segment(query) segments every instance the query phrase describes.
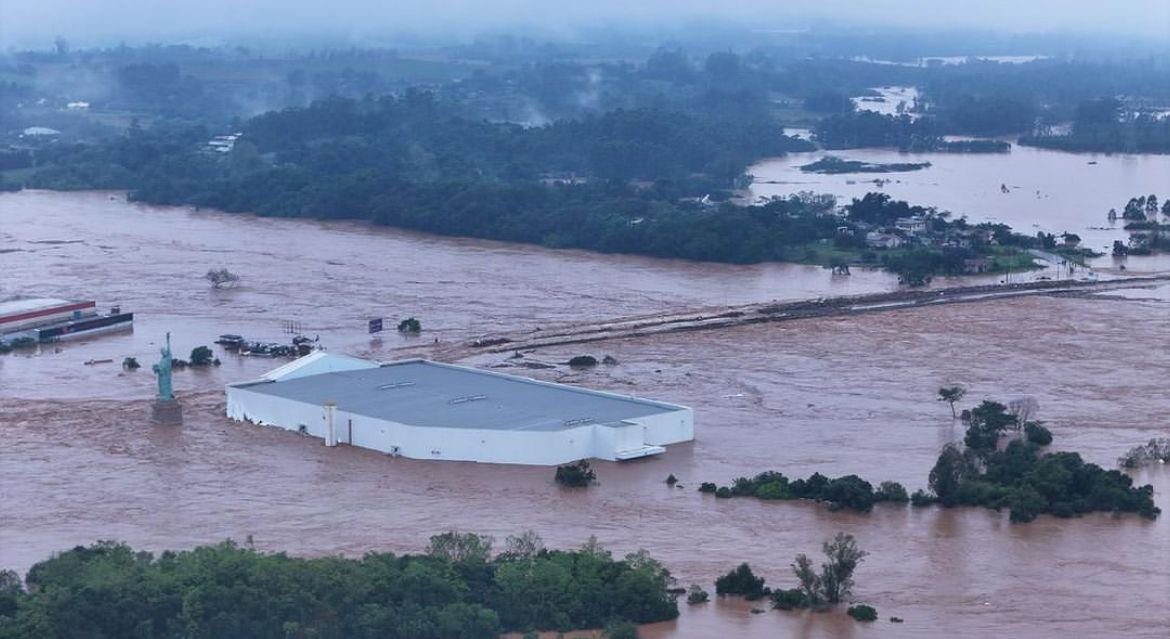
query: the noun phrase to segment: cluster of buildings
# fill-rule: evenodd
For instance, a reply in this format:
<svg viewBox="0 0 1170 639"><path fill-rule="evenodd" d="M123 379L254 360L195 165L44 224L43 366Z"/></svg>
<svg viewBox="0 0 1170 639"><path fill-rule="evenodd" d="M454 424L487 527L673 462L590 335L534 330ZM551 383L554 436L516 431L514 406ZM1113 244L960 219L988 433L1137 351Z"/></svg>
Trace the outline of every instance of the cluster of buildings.
<svg viewBox="0 0 1170 639"><path fill-rule="evenodd" d="M234 133L214 136L206 145L206 150L213 153L217 153L226 154L232 151L237 140L241 137L242 133L238 132Z"/></svg>
<svg viewBox="0 0 1170 639"><path fill-rule="evenodd" d="M51 298L21 298L0 302L0 342L22 344L46 343L81 336L131 328L133 321L133 313L123 312L117 307L111 308L107 314L98 310L94 301L73 301Z"/></svg>
<svg viewBox="0 0 1170 639"><path fill-rule="evenodd" d="M864 233L866 246L873 249L895 249L905 247L970 248L977 245L995 244L994 233L991 229L976 227L957 228L948 224L944 230L938 231L931 230L930 218L923 216L910 216L896 219L892 225L880 226L863 223L854 224L857 230ZM971 274L983 273L990 268L990 263L986 258L974 257L966 260L966 271Z"/></svg>

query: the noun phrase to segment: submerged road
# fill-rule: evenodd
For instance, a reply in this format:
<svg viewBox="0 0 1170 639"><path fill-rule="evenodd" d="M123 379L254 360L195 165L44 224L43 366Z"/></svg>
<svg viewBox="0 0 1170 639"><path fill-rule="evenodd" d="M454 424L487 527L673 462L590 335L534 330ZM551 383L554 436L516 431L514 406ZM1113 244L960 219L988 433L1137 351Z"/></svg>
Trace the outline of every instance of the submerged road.
<svg viewBox="0 0 1170 639"><path fill-rule="evenodd" d="M1026 296L1049 295L1093 294L1111 290L1156 285L1170 281L1170 274L1094 281L1064 280L903 291L782 303L771 302L697 309L673 313L635 316L603 321L534 328L527 331L492 334L459 344L423 347L418 354L441 360L454 361L479 353L497 353L511 351L529 351L541 348L684 331L709 330L752 324L898 310L931 305L979 302Z"/></svg>

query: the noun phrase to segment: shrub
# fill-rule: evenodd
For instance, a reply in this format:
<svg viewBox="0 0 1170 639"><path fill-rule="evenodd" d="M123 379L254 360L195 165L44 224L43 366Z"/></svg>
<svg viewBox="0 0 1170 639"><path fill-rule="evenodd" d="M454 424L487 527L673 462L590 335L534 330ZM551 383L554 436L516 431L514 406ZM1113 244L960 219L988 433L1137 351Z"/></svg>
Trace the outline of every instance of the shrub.
<svg viewBox="0 0 1170 639"><path fill-rule="evenodd" d="M716 483L708 482L704 482L700 484L698 491L702 493L716 493L717 489Z"/></svg>
<svg viewBox="0 0 1170 639"><path fill-rule="evenodd" d="M587 368L596 366L598 364L598 360L594 357L590 355L579 355L571 358L568 362L568 366L575 368Z"/></svg>
<svg viewBox="0 0 1170 639"><path fill-rule="evenodd" d="M715 491L719 497L753 496L759 499L770 500L809 499L829 502L832 509L848 508L863 512L868 512L879 498L870 483L853 474L834 479L815 473L806 479L797 479L790 482L781 472L765 471L752 478L740 477L735 479L730 487L723 489L716 489L714 484L705 483L699 489L704 492ZM888 486L900 488L896 483L888 482Z"/></svg>
<svg viewBox="0 0 1170 639"><path fill-rule="evenodd" d="M886 501L898 503L905 503L910 501L910 497L906 490L900 483L891 481L886 481L881 483L879 488L875 494L875 501Z"/></svg>
<svg viewBox="0 0 1170 639"><path fill-rule="evenodd" d="M758 600L767 595L769 591L764 586L765 578L755 576L748 563L741 563L738 567L716 580L715 585L717 595L742 595L748 600Z"/></svg>
<svg viewBox="0 0 1170 639"><path fill-rule="evenodd" d="M833 509L848 508L862 512L870 511L875 500L875 496L871 484L856 475L850 475L831 480L819 496L820 499L831 502Z"/></svg>
<svg viewBox="0 0 1170 639"><path fill-rule="evenodd" d="M1134 447L1118 460L1119 465L1124 468L1133 469L1155 462L1170 463L1170 438L1153 438L1146 444Z"/></svg>
<svg viewBox="0 0 1170 639"><path fill-rule="evenodd" d="M638 633L637 626L632 623L625 621L614 621L606 625L603 634L606 639L638 639Z"/></svg>
<svg viewBox="0 0 1170 639"><path fill-rule="evenodd" d="M847 614L856 620L862 622L872 622L877 620L877 613L876 609L868 605L862 604L851 606L847 609Z"/></svg>
<svg viewBox="0 0 1170 639"><path fill-rule="evenodd" d="M1040 446L1046 446L1052 443L1053 437L1051 432L1038 422L1030 422L1024 423L1024 431L1026 440L1030 443Z"/></svg>
<svg viewBox="0 0 1170 639"><path fill-rule="evenodd" d="M586 487L595 482L597 477L587 461L582 460L573 464L558 466L555 475L555 481L559 484L569 487Z"/></svg>
<svg viewBox="0 0 1170 639"><path fill-rule="evenodd" d="M915 507L923 507L933 505L938 500L935 496L920 489L918 489L911 495L910 500L911 505Z"/></svg>
<svg viewBox="0 0 1170 639"><path fill-rule="evenodd" d="M718 498L732 498L733 494L730 488L724 486L718 488L715 492L715 496Z"/></svg>
<svg viewBox="0 0 1170 639"><path fill-rule="evenodd" d="M777 589L772 591L771 596L772 602L774 607L781 610L789 610L805 608L809 607L809 601L807 595L799 588L791 589Z"/></svg>
<svg viewBox="0 0 1170 639"><path fill-rule="evenodd" d="M220 269L211 269L205 274L204 278L209 281L212 287L218 289L227 286L233 286L239 282L241 278L224 267Z"/></svg>
<svg viewBox="0 0 1170 639"><path fill-rule="evenodd" d="M695 604L704 603L709 600L709 595L699 584L692 584L688 590L687 599L687 604Z"/></svg>
<svg viewBox="0 0 1170 639"><path fill-rule="evenodd" d="M733 496L749 496L753 494L755 490L755 485L752 480L744 477L734 479L731 488L731 492Z"/></svg>
<svg viewBox="0 0 1170 639"><path fill-rule="evenodd" d="M192 366L206 366L211 364L214 358L214 354L210 348L206 346L198 346L191 351L189 358L189 364Z"/></svg>
<svg viewBox="0 0 1170 639"><path fill-rule="evenodd" d="M791 499L792 496L788 489L787 485L776 482L771 482L760 486L754 491L754 496L763 500L780 500Z"/></svg>
<svg viewBox="0 0 1170 639"><path fill-rule="evenodd" d="M397 329L400 333L417 333L421 331L421 325L420 321L413 317L410 317L399 322Z"/></svg>

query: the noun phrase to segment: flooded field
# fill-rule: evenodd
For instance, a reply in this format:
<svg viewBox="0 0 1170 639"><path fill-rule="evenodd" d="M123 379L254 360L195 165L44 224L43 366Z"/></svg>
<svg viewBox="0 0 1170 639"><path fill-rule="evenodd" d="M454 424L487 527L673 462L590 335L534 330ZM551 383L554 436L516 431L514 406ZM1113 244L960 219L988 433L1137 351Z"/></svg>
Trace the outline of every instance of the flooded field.
<svg viewBox="0 0 1170 639"><path fill-rule="evenodd" d="M673 308L887 290L895 284L880 272L833 279L822 269L780 265L748 267L691 264L431 237L369 227L139 207L107 194L24 193L0 196L0 279L3 295L25 293L96 299L138 313L135 330L22 356L0 356L0 566L22 570L56 550L111 537L154 550L251 537L258 548L304 554L420 551L431 534L453 527L502 537L531 528L553 546L576 545L592 534L618 554L646 547L684 584L704 583L746 560L774 586L794 586L788 565L798 552L816 554L822 540L839 531L854 533L870 556L858 571L855 597L877 607L883 621L865 627L839 614L752 613L745 602L723 601L685 609L679 621L648 627L647 638L808 637L1165 636L1165 606L1170 586L1170 513L1156 521L1100 515L1011 526L1004 512L877 507L872 514L832 513L815 504L717 500L694 492L697 485L776 468L791 476L850 473L922 488L940 446L963 435L934 393L941 384L962 383L971 389L967 401L1035 396L1060 448L1110 467L1125 449L1166 433L1170 419L1170 306L1165 287L1082 297L1037 297L660 336L528 353L524 359L556 364L582 352L616 357L618 365L575 373L563 366L527 374L695 406L697 439L654 459L625 464L596 463L600 484L584 492L559 489L548 468L419 462L346 447L331 449L292 433L230 422L223 415L222 383L252 378L280 362L226 355L219 369L175 373L187 420L182 429L153 428L147 421L151 374L83 364L86 359L134 355L148 364L164 331L172 330L180 354L225 332L280 339L280 319L296 320L334 351L392 359L396 350L532 325L665 311ZM418 316L425 328L420 340L365 335L365 318ZM1155 484L1158 506L1170 512L1170 469L1159 467L1137 473L1137 482ZM211 291L200 274L225 265L245 278L235 290ZM509 361L500 353L463 362L496 368ZM662 480L673 472L685 488L668 488Z"/></svg>
<svg viewBox="0 0 1170 639"><path fill-rule="evenodd" d="M899 153L896 149L861 149L830 152L834 156L871 163L931 162L930 168L907 173L822 175L802 172L799 167L822 158L827 152L798 153L762 161L747 170L757 178L751 189L752 197L768 197L806 191L836 194L843 204L870 191L881 191L912 204L936 207L977 222L988 221L1005 223L1025 234L1073 232L1081 236L1085 246L1107 254L1113 240L1129 238L1121 220L1111 224L1106 217L1111 207L1121 211L1128 199L1141 195L1170 193L1170 155L1073 154L1016 145L1006 154ZM867 108L892 107L898 102L863 103ZM1110 265L1113 259L1107 256L1094 261L1094 266ZM1008 186L1010 193L1002 192L1001 186ZM880 187L874 183L875 179L885 182Z"/></svg>
<svg viewBox="0 0 1170 639"><path fill-rule="evenodd" d="M912 118L916 119L918 115L909 111L919 96L919 92L915 87L905 86L891 86L887 87L876 87L872 90L879 96L856 97L851 98L855 108L860 111L870 111L885 115L900 115L904 112ZM881 102L873 100L874 97L880 97ZM902 111L898 110L901 104Z"/></svg>

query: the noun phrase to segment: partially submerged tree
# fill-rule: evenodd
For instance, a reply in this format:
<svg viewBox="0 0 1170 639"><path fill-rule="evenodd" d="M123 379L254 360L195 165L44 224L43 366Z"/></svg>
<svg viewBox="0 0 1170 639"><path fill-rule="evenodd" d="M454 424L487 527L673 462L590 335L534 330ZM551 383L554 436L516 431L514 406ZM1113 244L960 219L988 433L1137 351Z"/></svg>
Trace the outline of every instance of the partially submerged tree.
<svg viewBox="0 0 1170 639"><path fill-rule="evenodd" d="M1137 446L1131 449L1119 459L1119 465L1124 468L1131 469L1138 468L1151 463L1170 463L1170 438L1155 438L1143 445Z"/></svg>
<svg viewBox="0 0 1170 639"><path fill-rule="evenodd" d="M876 621L878 615L876 609L871 606L864 604L859 604L852 606L847 609L847 614L856 620L862 622L871 622Z"/></svg>
<svg viewBox="0 0 1170 639"><path fill-rule="evenodd" d="M594 356L588 355L580 355L572 357L568 362L568 365L573 368L588 368L596 366L598 364L598 360Z"/></svg>
<svg viewBox="0 0 1170 639"><path fill-rule="evenodd" d="M560 484L569 487L585 487L595 482L596 477L587 460L581 460L572 464L558 466L555 475L555 481Z"/></svg>
<svg viewBox="0 0 1170 639"><path fill-rule="evenodd" d="M963 411L961 415L962 420L969 425L964 438L965 445L979 454L985 456L996 449L1000 437L1010 428L1018 428L1019 424L1015 416L1008 412L1008 407L998 402L985 400L980 405L973 409Z"/></svg>
<svg viewBox="0 0 1170 639"><path fill-rule="evenodd" d="M1027 441L1038 446L1046 446L1052 443L1053 437L1051 432L1039 422L1033 421L1024 422L1023 432Z"/></svg>
<svg viewBox="0 0 1170 639"><path fill-rule="evenodd" d="M800 583L799 589L809 607L816 608L835 605L848 597L854 584L853 574L860 563L868 553L858 548L854 536L844 533L838 533L834 538L823 543L822 549L827 558L827 562L822 564L820 572L814 571L812 559L803 554L797 556L792 566L795 575Z"/></svg>
<svg viewBox="0 0 1170 639"><path fill-rule="evenodd" d="M938 390L938 400L946 402L950 405L953 418L957 417L955 409L955 403L961 400L966 395L966 390L961 386L956 385L948 387L940 387Z"/></svg>
<svg viewBox="0 0 1170 639"><path fill-rule="evenodd" d="M960 485L964 480L975 474L976 470L971 462L961 449L955 444L951 443L944 447L929 475L929 487L944 505L952 505L956 503L957 495Z"/></svg>
<svg viewBox="0 0 1170 639"><path fill-rule="evenodd" d="M1008 406L1008 411L1015 419L1015 427L1020 428L1027 422L1032 421L1038 412L1040 407L1038 400L1029 396L1009 401Z"/></svg>
<svg viewBox="0 0 1170 639"><path fill-rule="evenodd" d="M413 317L408 318L403 320L398 324L397 329L400 333L419 333L421 330L421 324L419 320Z"/></svg>
<svg viewBox="0 0 1170 639"><path fill-rule="evenodd" d="M698 584L692 584L689 588L686 599L688 604L695 604L704 603L709 600L709 594Z"/></svg>
<svg viewBox="0 0 1170 639"><path fill-rule="evenodd" d="M491 548L493 540L491 536L482 536L472 533L461 533L453 530L431 537L426 551L428 555L456 563L485 563L491 559Z"/></svg>
<svg viewBox="0 0 1170 639"><path fill-rule="evenodd" d="M191 351L189 358L189 364L192 366L206 366L212 364L215 358L212 350L206 346L198 346Z"/></svg>
<svg viewBox="0 0 1170 639"><path fill-rule="evenodd" d="M824 591L826 601L832 605L840 602L849 595L854 584L853 574L859 564L868 553L858 548L854 536L844 533L837 533L833 540L824 542L823 551L828 559L828 564L822 564L821 581Z"/></svg>
<svg viewBox="0 0 1170 639"><path fill-rule="evenodd" d="M204 278L208 280L213 288L217 289L234 286L241 280L240 276L231 272L226 268L211 269L205 274Z"/></svg>
<svg viewBox="0 0 1170 639"><path fill-rule="evenodd" d="M769 591L764 585L766 580L761 577L757 577L747 563L741 563L740 565L728 573L718 578L715 583L717 595L741 595L750 600L757 600L767 595Z"/></svg>
<svg viewBox="0 0 1170 639"><path fill-rule="evenodd" d="M510 558L521 559L530 559L536 556L546 549L542 538L534 531L528 530L517 536L508 536L505 541L505 550L503 555Z"/></svg>

